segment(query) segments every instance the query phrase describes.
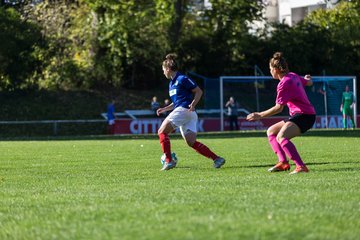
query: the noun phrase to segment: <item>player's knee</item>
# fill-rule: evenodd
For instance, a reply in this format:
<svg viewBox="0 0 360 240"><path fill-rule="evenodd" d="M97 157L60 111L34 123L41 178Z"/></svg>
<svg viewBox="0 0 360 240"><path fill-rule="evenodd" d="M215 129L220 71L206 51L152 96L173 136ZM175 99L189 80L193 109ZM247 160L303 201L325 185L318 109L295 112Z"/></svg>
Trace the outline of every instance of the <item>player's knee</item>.
<svg viewBox="0 0 360 240"><path fill-rule="evenodd" d="M272 128L268 128L270 129L267 129L267 136L275 135L275 133Z"/></svg>
<svg viewBox="0 0 360 240"><path fill-rule="evenodd" d="M162 126L160 126L160 128L158 130L158 135L160 136L161 134L165 134L168 133L164 130L166 130L166 127Z"/></svg>
<svg viewBox="0 0 360 240"><path fill-rule="evenodd" d="M186 142L188 146L192 147L196 141L196 133L193 132L189 130L185 133L185 138L184 136L185 142Z"/></svg>
<svg viewBox="0 0 360 240"><path fill-rule="evenodd" d="M279 133L276 137L277 142L280 144L284 139L285 138L283 134L281 133Z"/></svg>
<svg viewBox="0 0 360 240"><path fill-rule="evenodd" d="M191 140L193 139L189 140L186 140L186 142L189 147L193 147L193 146L195 142L195 140Z"/></svg>

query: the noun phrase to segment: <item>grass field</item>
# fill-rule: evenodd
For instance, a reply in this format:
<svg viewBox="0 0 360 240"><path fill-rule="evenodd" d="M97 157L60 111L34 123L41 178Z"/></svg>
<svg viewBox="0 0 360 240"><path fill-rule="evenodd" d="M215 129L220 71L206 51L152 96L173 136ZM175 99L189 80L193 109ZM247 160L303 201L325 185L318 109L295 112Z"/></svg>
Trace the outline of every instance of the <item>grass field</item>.
<svg viewBox="0 0 360 240"><path fill-rule="evenodd" d="M277 161L271 150L264 133L207 134L198 136L200 140L226 159L227 163L220 169L213 169L211 161L195 153L177 136L172 137L172 148L179 158L178 168L166 172L159 172L161 149L156 136L133 139L126 137L77 139L27 140L0 141L0 239L201 239L360 239L360 131L312 131L305 135L293 140L310 170L309 174L290 175L286 173L268 173L267 169Z"/></svg>

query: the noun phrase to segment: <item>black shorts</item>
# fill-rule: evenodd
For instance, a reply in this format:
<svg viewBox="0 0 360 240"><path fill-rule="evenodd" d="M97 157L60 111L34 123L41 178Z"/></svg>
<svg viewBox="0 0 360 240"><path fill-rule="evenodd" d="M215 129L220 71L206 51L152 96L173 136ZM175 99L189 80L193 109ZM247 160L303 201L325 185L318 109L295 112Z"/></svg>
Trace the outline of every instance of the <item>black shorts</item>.
<svg viewBox="0 0 360 240"><path fill-rule="evenodd" d="M302 134L303 133L304 133L311 128L314 124L316 119L316 115L314 114L294 114L296 115L292 116L285 120L283 121L287 122L289 121L295 123L300 129Z"/></svg>

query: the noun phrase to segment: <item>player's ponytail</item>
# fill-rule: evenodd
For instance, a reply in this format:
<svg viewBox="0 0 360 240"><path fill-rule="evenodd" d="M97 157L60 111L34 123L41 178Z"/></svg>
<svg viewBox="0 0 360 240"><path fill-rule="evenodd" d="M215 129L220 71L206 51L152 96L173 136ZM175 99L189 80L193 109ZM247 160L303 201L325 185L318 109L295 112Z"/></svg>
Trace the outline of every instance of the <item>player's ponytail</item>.
<svg viewBox="0 0 360 240"><path fill-rule="evenodd" d="M169 53L171 54L167 54L164 61L163 62L163 67L167 68L173 71L177 71L178 69L178 65L176 61L177 55L174 53Z"/></svg>
<svg viewBox="0 0 360 240"><path fill-rule="evenodd" d="M283 56L283 53L281 52L275 52L273 56L274 57L270 59L270 66L274 68L279 69L279 70L281 73L285 73L289 72L288 65L286 60Z"/></svg>

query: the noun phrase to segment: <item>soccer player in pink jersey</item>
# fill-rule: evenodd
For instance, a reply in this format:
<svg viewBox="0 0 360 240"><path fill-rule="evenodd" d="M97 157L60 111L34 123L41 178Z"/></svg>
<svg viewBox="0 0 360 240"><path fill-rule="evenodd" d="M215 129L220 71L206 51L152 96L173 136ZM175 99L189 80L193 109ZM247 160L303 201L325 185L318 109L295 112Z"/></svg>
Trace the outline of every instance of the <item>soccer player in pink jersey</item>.
<svg viewBox="0 0 360 240"><path fill-rule="evenodd" d="M285 171L290 170L290 166L286 157L286 154L296 164L296 168L289 174L296 174L302 172L308 172L308 169L302 160L294 144L289 140L304 133L312 127L315 121L316 113L305 92L304 86L311 86L312 84L311 76L307 75L303 78L296 74L289 71L287 63L282 53L276 52L270 60L269 66L272 77L280 81L277 87L276 105L271 108L261 112L255 112L248 115L246 120L253 121L280 113L283 109L285 105L287 105L290 113L290 117L271 126L267 131L269 142L273 150L278 157L278 163L267 171L272 172Z"/></svg>

